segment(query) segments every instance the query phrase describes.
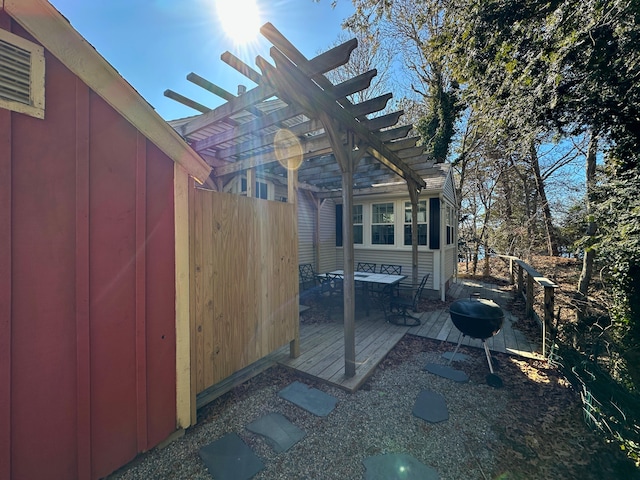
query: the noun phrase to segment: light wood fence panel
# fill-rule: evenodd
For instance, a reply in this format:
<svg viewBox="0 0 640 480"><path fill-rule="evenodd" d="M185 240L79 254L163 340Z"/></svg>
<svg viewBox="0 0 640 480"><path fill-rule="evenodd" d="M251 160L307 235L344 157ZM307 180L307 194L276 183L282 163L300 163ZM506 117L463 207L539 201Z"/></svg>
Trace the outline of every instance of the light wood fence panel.
<svg viewBox="0 0 640 480"><path fill-rule="evenodd" d="M194 198L194 212L191 231L194 236L192 258L194 271L191 298L193 304L192 337L195 354L194 370L197 394L299 337L298 310L298 268L297 235L294 219L296 214L295 205L268 201L197 189Z"/></svg>

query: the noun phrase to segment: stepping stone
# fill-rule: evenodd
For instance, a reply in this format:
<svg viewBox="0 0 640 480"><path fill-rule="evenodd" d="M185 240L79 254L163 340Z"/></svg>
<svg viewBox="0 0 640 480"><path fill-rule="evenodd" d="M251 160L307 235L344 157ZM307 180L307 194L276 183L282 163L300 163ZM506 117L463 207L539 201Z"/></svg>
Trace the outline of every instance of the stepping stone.
<svg viewBox="0 0 640 480"><path fill-rule="evenodd" d="M428 390L422 390L417 398L412 412L414 416L425 420L431 423L437 423L448 420L449 416L444 396L436 392Z"/></svg>
<svg viewBox="0 0 640 480"><path fill-rule="evenodd" d="M278 454L287 450L305 436L305 432L289 421L283 415L276 413L270 413L247 425L246 428L250 431L265 437Z"/></svg>
<svg viewBox="0 0 640 480"><path fill-rule="evenodd" d="M317 416L327 416L336 406L338 399L321 391L296 381L287 386L278 393L280 397L291 402Z"/></svg>
<svg viewBox="0 0 640 480"><path fill-rule="evenodd" d="M236 433L230 433L207 445L199 449L199 454L209 472L216 480L247 480L253 477L264 468L264 464Z"/></svg>
<svg viewBox="0 0 640 480"><path fill-rule="evenodd" d="M463 383L468 381L469 379L468 375L464 372L460 370L457 370L447 365L434 364L429 364L425 365L424 370L442 377L453 380L457 382Z"/></svg>
<svg viewBox="0 0 640 480"><path fill-rule="evenodd" d="M464 362L468 361L471 357L468 355L459 352L454 355L454 353L452 352L446 352L442 354L442 358L446 359L448 361L455 361Z"/></svg>
<svg viewBox="0 0 640 480"><path fill-rule="evenodd" d="M386 454L382 455L372 456L363 460L365 471L364 480L440 480L440 477L436 470L419 462L417 459L407 454Z"/></svg>

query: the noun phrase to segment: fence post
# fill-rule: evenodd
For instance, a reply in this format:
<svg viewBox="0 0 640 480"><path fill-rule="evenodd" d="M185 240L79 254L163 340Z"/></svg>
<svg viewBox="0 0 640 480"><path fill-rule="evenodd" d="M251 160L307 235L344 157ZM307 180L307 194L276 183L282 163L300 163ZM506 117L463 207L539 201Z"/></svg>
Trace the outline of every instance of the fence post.
<svg viewBox="0 0 640 480"><path fill-rule="evenodd" d="M526 298L526 314L528 317L532 317L534 312L533 303L534 305L534 279L532 275L528 273L527 275Z"/></svg>
<svg viewBox="0 0 640 480"><path fill-rule="evenodd" d="M546 326L553 328L554 302L554 294L555 286L544 286L544 308L543 331L543 357L547 358L546 357Z"/></svg>
<svg viewBox="0 0 640 480"><path fill-rule="evenodd" d="M518 294L521 295L524 293L523 269L523 267L518 262Z"/></svg>
<svg viewBox="0 0 640 480"><path fill-rule="evenodd" d="M510 281L510 285L514 285L515 281L514 274L514 259L515 258L511 257L509 259L509 265Z"/></svg>

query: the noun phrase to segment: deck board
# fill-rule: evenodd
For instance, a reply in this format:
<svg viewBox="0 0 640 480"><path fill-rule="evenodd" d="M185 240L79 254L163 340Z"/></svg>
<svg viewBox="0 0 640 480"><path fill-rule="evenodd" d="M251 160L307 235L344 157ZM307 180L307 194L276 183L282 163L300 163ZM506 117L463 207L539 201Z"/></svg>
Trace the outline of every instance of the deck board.
<svg viewBox="0 0 640 480"><path fill-rule="evenodd" d="M451 321L448 308L441 308L420 313L421 325L414 327L398 326L386 322L382 312L372 309L368 317L361 312L356 312L356 375L349 378L344 375L344 327L340 315L334 315L326 323L306 324L302 321L300 332L300 357L290 359L288 346L282 348L273 354L273 360L282 365L295 370L302 374L328 383L351 392L356 391L369 377L376 367L402 338L407 333L414 335L452 343L452 351L461 334ZM491 351L532 358L539 358L539 346L535 342L531 342L512 325L517 318L505 308L509 299L509 292L503 292L496 286L478 281L460 280L448 291L448 299L468 298L473 292L478 292L482 298L488 298L499 304L505 312L505 318L501 331L486 341ZM480 340L464 337L462 345L483 349L482 343Z"/></svg>

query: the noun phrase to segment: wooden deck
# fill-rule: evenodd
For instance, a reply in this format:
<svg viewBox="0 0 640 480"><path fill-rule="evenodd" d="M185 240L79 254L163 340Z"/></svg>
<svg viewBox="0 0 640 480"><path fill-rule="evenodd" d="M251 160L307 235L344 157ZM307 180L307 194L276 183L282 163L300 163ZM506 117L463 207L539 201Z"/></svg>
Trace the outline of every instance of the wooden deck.
<svg viewBox="0 0 640 480"><path fill-rule="evenodd" d="M403 327L387 323L381 311L371 311L369 317L356 313L356 375L349 378L344 375L344 326L341 319L337 318L335 322L312 324L301 323L301 355L294 359L290 358L288 346L277 351L272 357L277 363L303 374L326 382L351 392L356 391L369 377L377 366L406 333L452 343L452 351L457 343L460 334L451 321L447 308L420 313L421 325L416 327ZM523 333L513 328L512 323L516 318L505 307L510 294L501 292L496 286L475 281L460 280L450 288L447 296L452 299L467 298L474 292L479 292L481 297L493 300L503 308L505 315L503 326L499 333L486 342L492 351L533 358L539 358L538 345L530 343ZM465 338L461 344L482 349L482 341Z"/></svg>

